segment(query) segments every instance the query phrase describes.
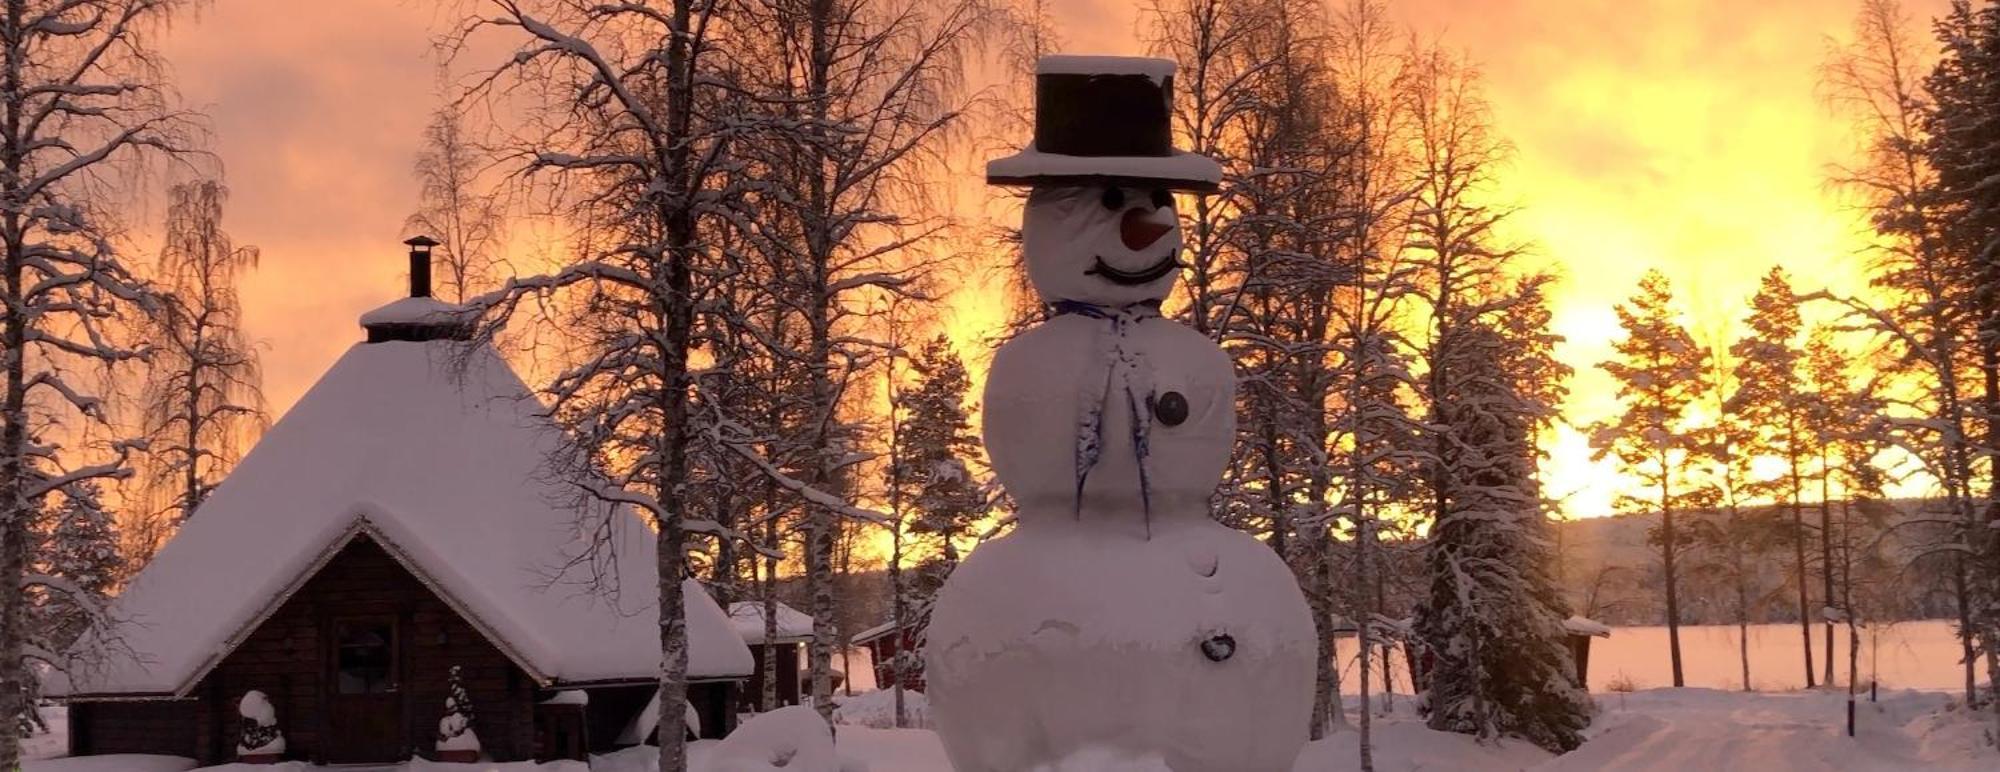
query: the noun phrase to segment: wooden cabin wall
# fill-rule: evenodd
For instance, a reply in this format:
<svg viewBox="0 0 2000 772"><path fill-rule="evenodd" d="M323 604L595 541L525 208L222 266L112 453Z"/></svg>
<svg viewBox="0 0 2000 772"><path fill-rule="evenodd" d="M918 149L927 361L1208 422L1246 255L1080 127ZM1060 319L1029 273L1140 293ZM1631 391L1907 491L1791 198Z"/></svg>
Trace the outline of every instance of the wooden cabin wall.
<svg viewBox="0 0 2000 772"><path fill-rule="evenodd" d="M195 702L191 700L161 700L133 702L79 702L69 706L70 738L69 752L73 755L92 755L134 753L161 754L194 757L198 755Z"/></svg>
<svg viewBox="0 0 2000 772"><path fill-rule="evenodd" d="M401 722L406 749L428 757L434 749L437 722L443 715L450 666L458 665L476 714L475 728L487 753L498 761L525 760L533 755L535 685L518 667L370 538L356 538L211 673L196 693L208 696L201 705L221 751L201 754L203 762L227 761L238 735L237 702L248 689L262 690L271 698L294 758L324 759L326 680L331 677L332 619L347 615L380 614L397 620Z"/></svg>

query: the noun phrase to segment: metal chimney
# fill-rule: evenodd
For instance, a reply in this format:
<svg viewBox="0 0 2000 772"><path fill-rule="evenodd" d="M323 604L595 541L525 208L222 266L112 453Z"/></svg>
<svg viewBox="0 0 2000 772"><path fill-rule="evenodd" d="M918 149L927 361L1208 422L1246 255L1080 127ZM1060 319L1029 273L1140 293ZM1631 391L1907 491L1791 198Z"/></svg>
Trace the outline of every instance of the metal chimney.
<svg viewBox="0 0 2000 772"><path fill-rule="evenodd" d="M402 242L410 247L409 258L410 297L432 297L431 266L431 248L439 243L425 235L418 235Z"/></svg>

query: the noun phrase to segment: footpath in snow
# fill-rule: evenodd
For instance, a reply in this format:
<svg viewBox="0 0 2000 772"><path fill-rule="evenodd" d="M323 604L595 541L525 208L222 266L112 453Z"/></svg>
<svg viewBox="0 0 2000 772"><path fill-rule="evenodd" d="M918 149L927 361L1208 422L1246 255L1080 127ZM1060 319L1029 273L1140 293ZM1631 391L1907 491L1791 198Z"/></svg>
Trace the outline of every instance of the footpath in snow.
<svg viewBox="0 0 2000 772"><path fill-rule="evenodd" d="M1414 772L1418 770L1492 770L1681 772L1687 770L1839 770L1845 772L2000 769L2000 752L1983 744L1984 718L1955 709L1951 693L1926 691L1884 691L1877 703L1860 702L1858 738L1843 736L1844 692L1745 693L1706 689L1659 689L1594 695L1601 710L1581 749L1556 757L1520 741L1483 745L1466 736L1430 731L1411 712L1412 699L1398 695L1394 714L1375 719L1375 768L1380 772ZM838 763L780 738L745 738L730 749L722 742L698 742L691 752L692 772L950 772L937 736L927 729L886 729L886 692L855 697L842 712L837 742ZM594 758L589 765L573 762L461 765L417 761L389 769L398 772L652 772L657 756L645 747ZM29 761L22 772L180 772L194 768L187 760L153 757L98 757ZM1350 729L1309 745L1294 772L1341 772L1357 769L1356 734ZM298 772L314 768L297 762L272 766L229 765L205 768L203 772ZM927 712L920 695L912 695L909 704L921 723ZM30 746L52 750L61 746L45 735Z"/></svg>

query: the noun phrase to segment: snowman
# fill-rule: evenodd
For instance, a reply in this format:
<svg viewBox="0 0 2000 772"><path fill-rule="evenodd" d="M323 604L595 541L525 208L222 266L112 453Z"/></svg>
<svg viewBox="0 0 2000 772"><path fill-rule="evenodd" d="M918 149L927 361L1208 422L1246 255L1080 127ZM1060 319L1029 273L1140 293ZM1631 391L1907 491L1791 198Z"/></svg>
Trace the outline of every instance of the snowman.
<svg viewBox="0 0 2000 772"><path fill-rule="evenodd" d="M1209 500L1226 467L1233 441L1235 379L1231 361L1211 340L1159 314L1181 268L1175 193L1213 193L1221 175L1218 163L1171 147L1169 112L1173 62L1155 59L1053 56L1038 62L1036 137L1027 151L988 163L988 183L1030 188L1021 236L1030 279L1052 316L997 351L984 394L984 440L995 471L1020 510L1016 530L975 550L942 587L927 630L926 671L937 728L957 772L1253 772L1290 770L1306 739L1315 678L1316 634L1303 596L1287 566L1263 543L1208 518Z"/></svg>

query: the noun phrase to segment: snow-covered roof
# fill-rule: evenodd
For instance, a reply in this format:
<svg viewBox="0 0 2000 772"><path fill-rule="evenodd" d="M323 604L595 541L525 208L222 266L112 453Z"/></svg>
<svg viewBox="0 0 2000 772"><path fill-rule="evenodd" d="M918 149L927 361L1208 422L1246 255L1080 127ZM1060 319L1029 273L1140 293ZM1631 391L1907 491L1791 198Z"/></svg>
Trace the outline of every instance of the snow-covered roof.
<svg viewBox="0 0 2000 772"><path fill-rule="evenodd" d="M351 539L366 537L377 541L538 681L550 685L656 678L660 661L653 533L635 516L621 509L603 529L615 543L616 564L561 571L582 549L572 495L543 471L558 434L528 389L490 347L479 347L454 366L463 343L394 341L357 345L346 352L267 434L112 604L113 627L92 634L114 637L139 656L120 658L49 683L51 696L184 695ZM750 675L754 664L722 609L691 580L685 584L691 678L730 678ZM614 597L586 592L575 574L603 570L621 591Z"/></svg>
<svg viewBox="0 0 2000 772"><path fill-rule="evenodd" d="M1611 628L1603 623L1578 615L1574 615L1564 620L1563 625L1567 632L1574 635L1601 637L1607 638L1611 636Z"/></svg>
<svg viewBox="0 0 2000 772"><path fill-rule="evenodd" d="M747 644L763 644L766 629L762 601L741 601L731 604L729 611L730 620L736 631ZM814 633L814 618L779 601L776 605L776 643L792 643L810 640Z"/></svg>
<svg viewBox="0 0 2000 772"><path fill-rule="evenodd" d="M887 635L895 628L895 624L892 620L859 632L850 639L853 644L864 644Z"/></svg>
<svg viewBox="0 0 2000 772"><path fill-rule="evenodd" d="M364 328L384 325L454 323L465 321L469 312L465 307L440 301L433 297L412 296L399 299L365 313L360 318L360 323Z"/></svg>

